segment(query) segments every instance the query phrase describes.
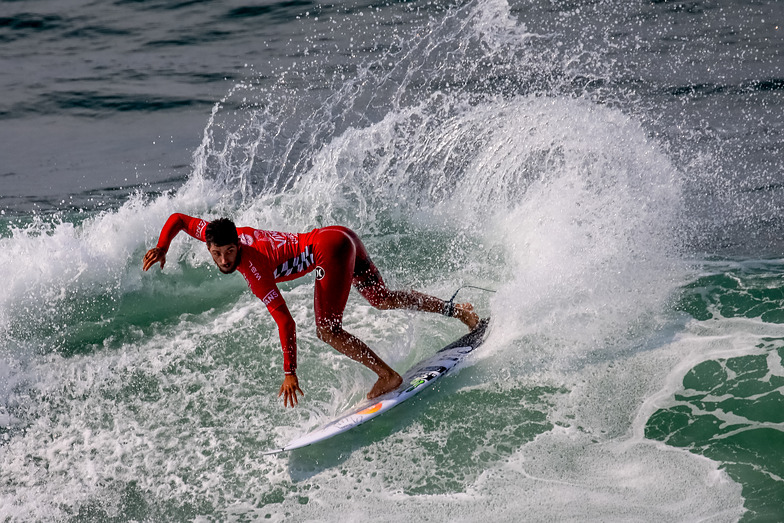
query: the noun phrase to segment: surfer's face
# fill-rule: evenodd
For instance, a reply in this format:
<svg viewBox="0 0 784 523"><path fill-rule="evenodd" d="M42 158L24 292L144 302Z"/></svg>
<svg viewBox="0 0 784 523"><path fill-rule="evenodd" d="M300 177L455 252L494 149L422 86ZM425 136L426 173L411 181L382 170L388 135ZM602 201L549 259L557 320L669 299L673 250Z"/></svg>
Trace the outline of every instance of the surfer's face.
<svg viewBox="0 0 784 523"><path fill-rule="evenodd" d="M239 262L239 244L232 244L220 246L213 244L208 244L208 248L214 261L222 273L229 274L235 271Z"/></svg>

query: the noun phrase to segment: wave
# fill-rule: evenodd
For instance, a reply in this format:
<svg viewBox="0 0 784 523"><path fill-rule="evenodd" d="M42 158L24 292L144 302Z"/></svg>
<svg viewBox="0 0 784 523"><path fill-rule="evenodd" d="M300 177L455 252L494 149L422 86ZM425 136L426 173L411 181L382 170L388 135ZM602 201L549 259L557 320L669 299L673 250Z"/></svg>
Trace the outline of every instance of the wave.
<svg viewBox="0 0 784 523"><path fill-rule="evenodd" d="M637 119L615 107L561 91L578 75L568 57L549 50L548 41L516 22L506 2L474 1L383 35L376 54L355 65L337 64L324 75L318 58L289 66L272 83L239 82L212 111L186 183L164 195L135 194L118 209L11 222L0 240L0 265L14 267L0 296L1 376L11 377L0 390L0 476L25 488L1 491L0 516L37 519L136 514L142 519L193 519L203 515L251 515L282 519L287 512L315 519L340 511L348 519L444 513L444 518L475 520L489 510L503 519L534 511L577 518L733 519L742 511L740 489L715 463L643 438L636 413L681 359L675 333L685 320L671 306L690 274L681 254L682 195L678 168ZM210 218L226 215L243 225L296 232L331 223L348 224L362 235L388 283L446 296L466 282L498 290L494 295L465 295L495 321L485 351L425 405L280 462L260 460L258 451L312 427L361 397L371 377L317 340L312 328L312 289L309 281L295 281L283 289L299 328L301 382L308 399L294 413L281 410L274 397L281 370L277 333L257 299L245 292L242 279L218 275L203 245L183 237L173 242L165 271L140 272L139 261L169 214L177 211ZM455 339L457 326L447 319L375 310L354 296L344 322L397 368Z"/></svg>

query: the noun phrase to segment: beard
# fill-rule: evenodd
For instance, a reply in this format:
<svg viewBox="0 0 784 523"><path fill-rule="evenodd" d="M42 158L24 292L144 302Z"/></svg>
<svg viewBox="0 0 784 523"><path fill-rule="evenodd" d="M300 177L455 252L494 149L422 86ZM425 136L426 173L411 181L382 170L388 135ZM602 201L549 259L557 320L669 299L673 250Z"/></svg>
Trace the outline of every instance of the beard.
<svg viewBox="0 0 784 523"><path fill-rule="evenodd" d="M235 262L235 263L232 267L225 269L222 267L218 266L219 270L224 274L229 274L233 273L237 269L238 263L239 262Z"/></svg>
<svg viewBox="0 0 784 523"><path fill-rule="evenodd" d="M239 248L233 264L233 265L227 268L221 266L216 264L221 272L224 274L230 274L236 271L240 263L242 251Z"/></svg>

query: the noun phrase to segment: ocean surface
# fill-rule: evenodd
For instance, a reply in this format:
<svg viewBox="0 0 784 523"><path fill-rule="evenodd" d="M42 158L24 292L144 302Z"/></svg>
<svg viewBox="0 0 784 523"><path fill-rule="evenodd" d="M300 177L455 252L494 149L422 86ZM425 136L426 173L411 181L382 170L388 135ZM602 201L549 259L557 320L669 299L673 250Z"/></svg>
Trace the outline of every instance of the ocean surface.
<svg viewBox="0 0 784 523"><path fill-rule="evenodd" d="M652 521L784 521L784 4L776 0L576 0L366 1L0 0L0 483L0 522L35 521ZM238 275L220 275L203 245L184 235L173 242L165 269L141 272L141 258L173 211L211 219L228 215L240 225L298 232L329 224L349 225L362 236L388 284L449 298L463 284L459 296L493 319L486 342L458 372L404 407L325 444L269 458L260 453L312 429L361 399L373 383L373 374L318 340L313 325L313 275L281 286L298 325L300 385L306 394L296 409L284 409L277 395L283 372L275 323ZM376 311L352 291L344 324L400 371L467 332L457 320L406 311Z"/></svg>

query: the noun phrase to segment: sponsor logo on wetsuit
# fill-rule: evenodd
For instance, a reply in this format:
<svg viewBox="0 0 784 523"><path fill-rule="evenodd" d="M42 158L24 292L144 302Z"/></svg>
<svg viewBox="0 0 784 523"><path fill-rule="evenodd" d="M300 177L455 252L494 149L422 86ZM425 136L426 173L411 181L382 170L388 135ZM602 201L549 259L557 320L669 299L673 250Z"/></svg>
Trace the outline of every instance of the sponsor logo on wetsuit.
<svg viewBox="0 0 784 523"><path fill-rule="evenodd" d="M265 305L269 305L272 301L278 297L279 297L279 293L275 290L273 288L262 300Z"/></svg>
<svg viewBox="0 0 784 523"><path fill-rule="evenodd" d="M200 239L202 240L203 236L202 234L207 224L207 222L203 220L200 220L196 228L195 232L195 236Z"/></svg>
<svg viewBox="0 0 784 523"><path fill-rule="evenodd" d="M253 238L250 235L246 234L241 234L239 238L240 242L244 245L250 246L253 242Z"/></svg>
<svg viewBox="0 0 784 523"><path fill-rule="evenodd" d="M295 234L272 231L255 230L254 234L257 240L261 240L264 239L272 244L273 248L277 250L282 247L287 243L298 244L298 239Z"/></svg>
<svg viewBox="0 0 784 523"><path fill-rule="evenodd" d="M292 275L307 270L310 266L314 264L314 258L312 246L307 246L300 254L288 260L281 264L275 269L274 274L275 279Z"/></svg>
<svg viewBox="0 0 784 523"><path fill-rule="evenodd" d="M325 275L325 271L321 266L317 266L314 271L315 273L315 280L319 280L323 279Z"/></svg>
<svg viewBox="0 0 784 523"><path fill-rule="evenodd" d="M251 274L254 276L257 281L261 281L261 275L257 268L251 263L253 262L248 262L250 269Z"/></svg>

